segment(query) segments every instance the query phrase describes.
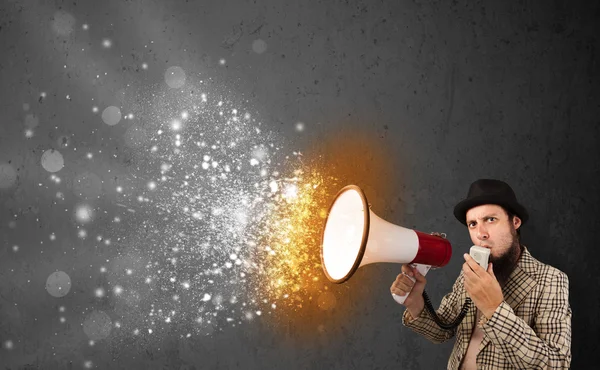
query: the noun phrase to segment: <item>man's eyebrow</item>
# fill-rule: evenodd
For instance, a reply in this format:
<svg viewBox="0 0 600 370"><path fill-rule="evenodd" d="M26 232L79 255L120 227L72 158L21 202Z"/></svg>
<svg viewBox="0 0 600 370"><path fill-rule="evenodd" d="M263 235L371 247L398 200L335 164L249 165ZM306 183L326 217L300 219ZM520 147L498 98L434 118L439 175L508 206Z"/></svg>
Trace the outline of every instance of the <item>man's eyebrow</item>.
<svg viewBox="0 0 600 370"><path fill-rule="evenodd" d="M479 219L485 219L493 217L498 217L498 213L494 212L487 214L484 216ZM471 220L467 220L467 224L477 221L474 219L469 219Z"/></svg>

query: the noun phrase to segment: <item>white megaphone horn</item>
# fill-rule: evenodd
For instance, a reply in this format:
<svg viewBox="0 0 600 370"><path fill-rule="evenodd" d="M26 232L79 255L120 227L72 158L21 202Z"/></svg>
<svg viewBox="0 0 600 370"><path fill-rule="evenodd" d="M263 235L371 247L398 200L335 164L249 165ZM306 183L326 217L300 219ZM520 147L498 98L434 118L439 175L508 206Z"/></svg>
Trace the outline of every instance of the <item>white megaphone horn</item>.
<svg viewBox="0 0 600 370"><path fill-rule="evenodd" d="M361 188L355 185L348 185L339 191L329 209L328 214L322 236L321 253L322 266L325 274L330 281L336 283L343 283L351 277L359 267L369 264L380 262L407 264L413 264L422 275L426 275L430 268L445 266L450 260L452 252L451 244L444 238L405 228L385 221L371 211L365 195ZM400 296L392 294L395 300L402 304L407 296Z"/></svg>

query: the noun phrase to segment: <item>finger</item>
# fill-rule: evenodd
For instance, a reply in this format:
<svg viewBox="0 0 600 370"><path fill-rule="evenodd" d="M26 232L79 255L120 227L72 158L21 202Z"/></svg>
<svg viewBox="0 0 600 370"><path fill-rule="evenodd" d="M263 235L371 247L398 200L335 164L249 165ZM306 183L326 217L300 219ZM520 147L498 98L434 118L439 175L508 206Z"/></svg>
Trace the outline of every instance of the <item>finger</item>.
<svg viewBox="0 0 600 370"><path fill-rule="evenodd" d="M411 287L415 284L414 283L410 278L403 274L399 274L397 278L392 285L395 286L401 286L399 285Z"/></svg>
<svg viewBox="0 0 600 370"><path fill-rule="evenodd" d="M468 284L471 288L479 279L480 281L480 276L475 273L467 263L466 262L463 266L463 272L465 284Z"/></svg>
<svg viewBox="0 0 600 370"><path fill-rule="evenodd" d="M487 270L488 274L489 274L495 279L496 279L493 269L493 265L490 261L488 264L488 268Z"/></svg>
<svg viewBox="0 0 600 370"><path fill-rule="evenodd" d="M397 279L394 283L394 285L398 285L413 286L415 282L408 277L404 275L403 275Z"/></svg>
<svg viewBox="0 0 600 370"><path fill-rule="evenodd" d="M471 268L475 273L482 272L481 270L485 271L478 263L478 262L473 259L469 254L466 253L463 255L466 262Z"/></svg>
<svg viewBox="0 0 600 370"><path fill-rule="evenodd" d="M417 282L426 282L424 275L422 275L420 271L415 267L413 271L414 273L414 278L415 278Z"/></svg>
<svg viewBox="0 0 600 370"><path fill-rule="evenodd" d="M469 278L473 273L474 275L474 272L470 265L466 262L463 265L462 269L465 276L469 275Z"/></svg>
<svg viewBox="0 0 600 370"><path fill-rule="evenodd" d="M410 265L406 264L404 264L401 269L402 273L407 274L409 276L413 276L413 269Z"/></svg>
<svg viewBox="0 0 600 370"><path fill-rule="evenodd" d="M412 289L404 289L396 287L393 287L390 289L391 293L401 296L403 296L409 293Z"/></svg>
<svg viewBox="0 0 600 370"><path fill-rule="evenodd" d="M404 282L394 283L390 288L391 292L396 294L403 295L406 293L411 291L413 287L412 281L408 284Z"/></svg>

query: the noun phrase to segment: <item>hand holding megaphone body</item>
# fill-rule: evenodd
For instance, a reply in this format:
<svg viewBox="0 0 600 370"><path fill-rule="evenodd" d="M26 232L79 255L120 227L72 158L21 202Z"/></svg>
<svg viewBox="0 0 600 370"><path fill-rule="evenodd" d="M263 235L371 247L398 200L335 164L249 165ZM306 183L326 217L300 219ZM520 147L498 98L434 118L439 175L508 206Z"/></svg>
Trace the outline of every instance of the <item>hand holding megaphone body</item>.
<svg viewBox="0 0 600 370"><path fill-rule="evenodd" d="M422 271L424 266L428 270L428 266L412 264L404 264L401 269L402 273L397 276L390 289L391 292L394 299L397 303L402 304L408 309L413 317L417 317L424 307L424 300L422 295L427 281Z"/></svg>
<svg viewBox="0 0 600 370"><path fill-rule="evenodd" d="M413 305L412 303L415 299L411 299L407 304L405 301L416 286L416 290L412 297L416 297L417 301L422 301L422 299L417 297L422 295L426 281L425 276L432 266L429 265L412 263L402 265L402 274L398 275L395 282L392 285L391 289L392 295L395 301L408 307ZM437 236L446 239L446 233L432 232L431 235Z"/></svg>

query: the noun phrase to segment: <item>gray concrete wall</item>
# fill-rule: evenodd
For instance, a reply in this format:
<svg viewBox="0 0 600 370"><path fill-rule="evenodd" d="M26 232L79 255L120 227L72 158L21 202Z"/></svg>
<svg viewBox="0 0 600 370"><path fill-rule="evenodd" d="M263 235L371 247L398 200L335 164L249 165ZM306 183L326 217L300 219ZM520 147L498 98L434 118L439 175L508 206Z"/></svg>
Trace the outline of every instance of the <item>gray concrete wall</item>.
<svg viewBox="0 0 600 370"><path fill-rule="evenodd" d="M289 155L297 166L317 171L325 180L317 202L322 209L342 184L355 183L364 187L374 212L391 222L419 230L447 232L455 251L449 266L430 273L428 291L436 303L452 286L470 244L467 231L452 217L453 206L465 196L470 182L485 176L509 181L532 216L522 238L535 257L568 273L573 314L573 368L590 368L598 336L599 279L597 272L599 130L598 4L588 2L506 1L143 1L69 2L4 0L0 6L0 230L0 341L0 362L5 369L57 368L282 369L444 369L453 344L434 345L401 326L402 307L391 301L388 288L400 268L396 265L365 266L345 285L318 283L329 295L301 292L303 307L279 311L229 323L223 315L199 329L189 322L203 291L182 292L182 321L149 334L151 304L169 306L170 293L130 284L123 272L132 267L135 277L144 278L150 261L158 262L153 278L168 279L159 268L169 269L167 250L178 232L190 233L177 241L185 248L205 225L165 222L157 212L181 205L167 196L180 190L174 185L155 199L145 186L170 154L155 155L148 149L158 141L154 125L166 122L183 103L177 94L200 85L214 108L217 91L227 100L236 101L260 123L262 132L239 133L258 145L276 141L279 150L269 165L291 175L282 158ZM102 121L101 114L108 105L136 115L111 126ZM42 164L42 154L53 148L62 154L65 166L51 173ZM165 70L177 65L187 74L184 87L168 89ZM72 213L84 202L96 212L92 222L83 226ZM188 273L214 260L197 258L178 265ZM214 137L229 140L236 135L220 134L211 120L201 122ZM138 288L133 296L114 294L115 285ZM214 249L225 248L227 238L215 233ZM301 224L316 236L321 220ZM234 287L246 293L255 288L249 280ZM298 245L315 254L316 240ZM49 279L57 270L69 275L70 284L61 276ZM202 171L181 160L190 174ZM252 189L252 175L239 183ZM135 203L138 195L149 196L150 202ZM123 217L123 227L113 223L115 216ZM71 290L62 297L56 286ZM101 298L96 293L99 286L107 290ZM239 153L223 151L232 160ZM310 269L321 278L318 265ZM145 331L133 336L134 327Z"/></svg>

